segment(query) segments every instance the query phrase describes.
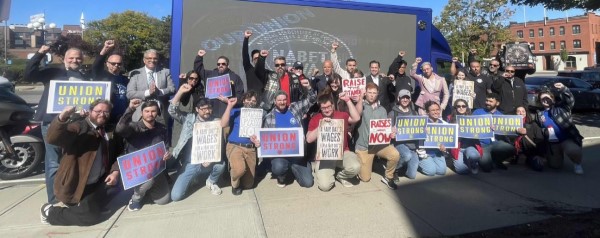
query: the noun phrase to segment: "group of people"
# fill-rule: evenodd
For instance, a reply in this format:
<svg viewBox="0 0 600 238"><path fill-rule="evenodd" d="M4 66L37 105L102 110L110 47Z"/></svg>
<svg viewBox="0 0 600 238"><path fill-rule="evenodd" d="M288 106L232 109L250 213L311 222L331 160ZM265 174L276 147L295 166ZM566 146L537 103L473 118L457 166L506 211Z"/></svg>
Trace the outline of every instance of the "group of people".
<svg viewBox="0 0 600 238"><path fill-rule="evenodd" d="M553 168L561 168L564 153L575 163L575 173L582 174L582 138L569 116L574 103L570 90L559 82L537 96L544 109L529 113L523 80L514 76L514 68L510 65L499 71L499 61L492 61L490 70L481 70L480 61L471 61L468 68L460 68L456 58L451 68L456 80L469 80L475 83L472 108L464 99L456 99L450 106L452 84L434 72L431 64L417 58L408 71L404 51L400 51L386 74L380 72L380 63L374 60L369 63L369 74L365 76L359 69L355 59L347 59L344 70L340 65L336 51L338 44L332 43L330 59L323 61L322 75L317 68L306 77L302 62L289 63L281 56L273 58L274 72L265 67L269 51L256 49L249 53L248 44L253 32L245 31L242 53L247 89L239 76L229 68L229 59L225 56L218 56L214 70L205 68L205 50L198 50L192 71L179 75L179 89L176 90L169 70L158 65L158 54L154 49L144 52L144 67L131 71L127 77L122 75L123 56L114 53L115 43L108 39L94 62L91 76L81 70L83 56L81 50L71 47L64 56L64 68L40 68L40 62L50 48L43 45L27 64L25 77L28 81L44 83L45 89L35 118L41 122L46 149L45 167L48 202L41 206L41 222L56 225L90 225L99 222L108 200L109 192L119 182L119 170L115 157L163 142L171 149L163 157L170 169L144 183L133 188L133 194L127 206L130 211L137 211L146 203L164 204L184 199L203 172L209 174L204 184L213 195L221 195L220 179L225 171L229 171L232 194L239 195L246 189L251 189L270 172L280 188L296 181L302 187L311 187L316 183L319 190L330 191L338 181L343 187L351 187L361 182L370 182L375 157L385 160L381 182L391 189L397 189L400 177L415 178L418 172L428 176L446 174L448 157L455 172L461 174L478 173L479 169L488 172L495 168L507 169L503 162L523 156L537 170L541 170L544 160ZM514 114L523 116L524 128L517 129L518 137L497 136L491 139L476 139L460 138L458 148L448 149L444 147L423 149L423 140L394 141L386 145L369 145L369 120L391 118L394 124L398 116L426 115L429 123L454 123L457 115ZM305 134L305 157L257 158L257 151L262 144L258 136L240 137L242 108L263 109L262 128L301 128ZM111 101L98 99L87 109L78 112L72 107L66 107L59 115L46 113L49 80L91 80L112 82ZM216 120L223 129L223 158L219 162L191 164L194 124ZM321 160L315 155L321 121L327 122L334 119L343 120L343 153L341 160ZM208 99L203 96L208 86L205 79L228 74L233 96ZM357 95L351 96L342 91L342 79L365 77L367 86ZM180 130L173 130L168 126L171 119L175 121ZM172 179L169 170L177 170L176 179ZM392 130L391 138L395 138L396 129ZM443 112L450 107L451 113ZM422 74L416 73L419 66Z"/></svg>

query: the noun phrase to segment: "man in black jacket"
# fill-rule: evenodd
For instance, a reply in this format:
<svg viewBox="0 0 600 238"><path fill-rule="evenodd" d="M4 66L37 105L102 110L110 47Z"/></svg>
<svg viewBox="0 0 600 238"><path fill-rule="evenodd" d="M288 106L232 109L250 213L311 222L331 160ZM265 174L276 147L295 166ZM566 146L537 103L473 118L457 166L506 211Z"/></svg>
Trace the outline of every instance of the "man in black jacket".
<svg viewBox="0 0 600 238"><path fill-rule="evenodd" d="M514 76L515 70L513 66L507 66L504 75L494 82L492 86L492 91L499 95L502 102L498 108L505 114L514 114L518 106L523 106L527 107L528 104L526 87L523 80L519 78Z"/></svg>
<svg viewBox="0 0 600 238"><path fill-rule="evenodd" d="M44 90L42 95L38 104L38 108L34 117L34 121L42 121L42 136L46 138L49 124L57 114L47 114L46 112L48 101L50 80L69 80L73 81L88 80L88 76L81 71L80 72L83 59L83 55L80 49L75 48L71 48L67 50L63 59L64 63L64 68L52 67L40 68L40 64L46 55L50 50L50 46L43 45L26 64L24 79L25 81L35 83L40 82L44 84ZM47 194L49 203L56 203L54 192L54 180L59 164L59 156L61 152L60 148L54 145L49 144L45 142L45 177Z"/></svg>
<svg viewBox="0 0 600 238"><path fill-rule="evenodd" d="M396 101L393 100L395 91L395 87L393 84L394 78L390 77L383 77L380 73L380 63L374 60L369 63L370 67L370 74L366 78L366 83L373 83L377 85L379 94L378 99L379 104L385 108L387 113L390 111L393 105L390 103Z"/></svg>
<svg viewBox="0 0 600 238"><path fill-rule="evenodd" d="M196 72L198 72L201 79L206 87L210 87L207 82L208 78L229 74L230 81L232 92L232 97L236 97L241 103L242 99L241 98L244 92L244 86L242 81L240 77L235 72L231 71L228 67L229 63L229 59L224 56L219 56L217 60L217 68L212 70L205 70L203 57L207 53L203 50L199 50L194 62L194 68ZM222 115L227 107L227 98L223 97L218 98L210 100L215 115Z"/></svg>
<svg viewBox="0 0 600 238"><path fill-rule="evenodd" d="M248 53L248 47L249 39L253 33L249 30L244 31L244 38L242 52L243 65L245 73L246 79L246 84L248 91L252 90L260 94L262 94L264 90L265 83L264 78L257 77L255 67L252 65L256 65L260 54L260 51L256 49L252 50L250 55ZM253 57L251 61L249 56Z"/></svg>
<svg viewBox="0 0 600 238"><path fill-rule="evenodd" d="M281 56L276 57L274 60L275 71L271 71L266 69L265 61L269 53L267 50L261 50L259 58L256 65L256 73L258 77L263 79L266 82L261 107L268 112L273 108L276 93L279 89L285 92L289 95L289 99L287 102L288 106L294 102L300 101L308 92L301 86L300 82L306 78L301 74L291 73L286 70L286 61L285 57Z"/></svg>
<svg viewBox="0 0 600 238"><path fill-rule="evenodd" d="M314 76L314 75L318 74L318 69L314 68L316 69L313 72L313 77L311 79L312 83L312 87L317 90L317 93L321 93L328 85L328 81L333 77L333 64L331 60L325 60L323 63L323 74L316 76Z"/></svg>
<svg viewBox="0 0 600 238"><path fill-rule="evenodd" d="M388 76L393 76L394 78L395 91L393 92L398 92L403 89L408 90L414 96L415 89L416 85L414 80L406 73L407 62L403 60L404 54L405 56L405 51L399 51L398 55L389 67L388 72Z"/></svg>
<svg viewBox="0 0 600 238"><path fill-rule="evenodd" d="M92 66L92 79L96 81L107 81L111 82L111 102L113 106L111 113L111 117L108 123L110 125L115 125L128 107L127 90L127 86L129 79L121 74L123 64L121 55L115 53L111 53L115 46L114 40L107 40L98 56L95 59ZM106 65L106 70L103 66Z"/></svg>

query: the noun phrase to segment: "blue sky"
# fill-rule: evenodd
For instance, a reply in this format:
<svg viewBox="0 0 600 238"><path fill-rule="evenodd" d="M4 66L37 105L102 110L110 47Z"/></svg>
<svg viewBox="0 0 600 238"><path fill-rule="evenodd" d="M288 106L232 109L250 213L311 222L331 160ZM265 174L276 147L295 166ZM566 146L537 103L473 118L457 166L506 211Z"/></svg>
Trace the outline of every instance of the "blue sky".
<svg viewBox="0 0 600 238"><path fill-rule="evenodd" d="M130 10L140 11L159 18L171 14L171 0L63 0L12 0L12 3L9 24L25 24L29 22L29 16L39 13L46 13L46 23L55 23L60 27L65 24L79 24L79 18L83 11L86 22L106 18L110 13L119 12ZM435 16L440 14L443 8L447 4L447 0L424 0L420 1L394 0L358 0L356 1L422 7L431 7ZM528 20L543 20L543 7L537 7L532 8L526 7L526 15ZM517 10L511 21L524 22L523 7L513 7ZM561 11L548 11L547 14L549 18L556 18L565 17L565 12ZM569 16L580 15L585 11L577 9L568 11Z"/></svg>

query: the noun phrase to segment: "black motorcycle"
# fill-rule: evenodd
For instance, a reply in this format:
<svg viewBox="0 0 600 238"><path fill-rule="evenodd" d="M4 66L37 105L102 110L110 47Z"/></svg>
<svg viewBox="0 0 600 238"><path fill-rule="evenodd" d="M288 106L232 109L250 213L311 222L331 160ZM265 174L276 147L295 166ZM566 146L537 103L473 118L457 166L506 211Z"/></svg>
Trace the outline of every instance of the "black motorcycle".
<svg viewBox="0 0 600 238"><path fill-rule="evenodd" d="M0 77L0 175L0 179L6 180L17 179L29 176L43 160L45 151L43 141L41 138L40 125L30 122L35 112L23 99L14 93L14 86L7 79Z"/></svg>

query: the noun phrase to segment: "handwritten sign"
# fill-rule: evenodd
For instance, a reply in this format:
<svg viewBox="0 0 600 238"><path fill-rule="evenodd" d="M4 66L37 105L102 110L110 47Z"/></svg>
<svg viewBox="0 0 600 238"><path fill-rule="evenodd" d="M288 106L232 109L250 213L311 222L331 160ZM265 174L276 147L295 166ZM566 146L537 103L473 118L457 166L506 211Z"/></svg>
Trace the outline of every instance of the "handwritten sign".
<svg viewBox="0 0 600 238"><path fill-rule="evenodd" d="M493 137L494 133L491 128L492 128L492 115L475 115L465 116L457 115L457 122L459 126L458 137L463 138L485 139L489 139Z"/></svg>
<svg viewBox="0 0 600 238"><path fill-rule="evenodd" d="M225 97L229 97L232 96L232 91L229 74L225 74L220 76L215 77L207 78L207 83L205 95L206 98L213 99L218 98L220 94L221 95Z"/></svg>
<svg viewBox="0 0 600 238"><path fill-rule="evenodd" d="M248 138L253 135L260 129L262 125L262 121L263 111L262 109L248 108L241 108L240 116L240 120L239 137L244 137Z"/></svg>
<svg viewBox="0 0 600 238"><path fill-rule="evenodd" d="M428 123L426 127L427 134L427 138L424 143L424 145L420 148L439 148L440 144L443 144L445 148L458 148L458 124Z"/></svg>
<svg viewBox="0 0 600 238"><path fill-rule="evenodd" d="M60 113L66 106L74 106L78 110L85 109L89 109L89 105L97 99L103 99L110 100L111 83L103 81L69 81L51 80L50 83L47 108L46 113Z"/></svg>
<svg viewBox="0 0 600 238"><path fill-rule="evenodd" d="M163 159L166 149L163 141L159 143L128 154L120 156L117 159L124 189L126 190L144 183L164 171L166 167L166 163Z"/></svg>
<svg viewBox="0 0 600 238"><path fill-rule="evenodd" d="M396 126L397 130L396 135L396 141L421 140L425 140L427 137L426 130L427 120L427 116L398 116L396 119Z"/></svg>
<svg viewBox="0 0 600 238"><path fill-rule="evenodd" d="M319 126L319 135L317 139L317 151L316 160L342 160L344 145L345 134L344 133L344 119L333 119L328 122L320 119Z"/></svg>
<svg viewBox="0 0 600 238"><path fill-rule="evenodd" d="M474 82L472 81L460 80L455 80L454 83L452 101L452 105L454 105L454 102L458 99L462 99L466 101L468 105L469 108L473 108L473 97L471 96L474 92Z"/></svg>
<svg viewBox="0 0 600 238"><path fill-rule="evenodd" d="M304 136L302 128L262 128L258 130L258 136L260 139L260 146L258 149L258 156L263 158L272 157L280 158L281 157L300 157L304 156Z"/></svg>
<svg viewBox="0 0 600 238"><path fill-rule="evenodd" d="M389 144L391 140L390 134L392 133L391 120L392 119L372 119L369 123L369 128L370 126L369 133L370 131L369 140L369 145L378 145Z"/></svg>
<svg viewBox="0 0 600 238"><path fill-rule="evenodd" d="M350 96L351 97L356 95L360 95L361 89L365 89L366 87L366 79L367 78L363 77L362 78L342 79L342 91L346 93L346 95Z"/></svg>
<svg viewBox="0 0 600 238"><path fill-rule="evenodd" d="M493 115L492 118L493 118L494 132L495 135L517 135L516 130L523 127L522 123L523 121L522 117L519 115Z"/></svg>
<svg viewBox="0 0 600 238"><path fill-rule="evenodd" d="M193 135L193 139L191 160L191 164L199 164L207 162L217 162L221 161L222 132L220 121L211 121L209 122L199 122L194 124Z"/></svg>

